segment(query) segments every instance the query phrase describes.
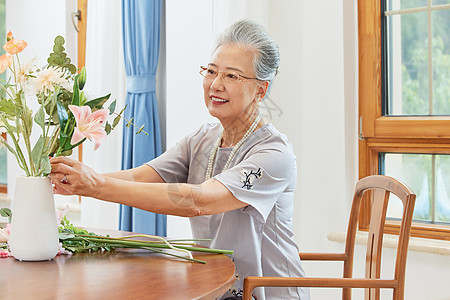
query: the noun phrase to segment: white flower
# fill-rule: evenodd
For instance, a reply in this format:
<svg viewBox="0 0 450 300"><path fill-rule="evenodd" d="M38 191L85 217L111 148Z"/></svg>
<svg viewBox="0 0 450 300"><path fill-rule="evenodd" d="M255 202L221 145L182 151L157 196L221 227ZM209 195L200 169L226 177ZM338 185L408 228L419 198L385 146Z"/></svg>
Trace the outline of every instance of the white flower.
<svg viewBox="0 0 450 300"><path fill-rule="evenodd" d="M36 78L33 80L35 92L38 94L42 93L47 96L50 91L54 91L54 85L61 85L66 84L67 80L64 77L64 73L61 69L54 67L50 67L41 71L36 74Z"/></svg>
<svg viewBox="0 0 450 300"><path fill-rule="evenodd" d="M36 70L36 67L34 63L35 62L35 58L34 58L29 61L21 64L20 68L17 69L15 75L15 80L16 84L20 86L24 90L27 86L28 81L29 83L29 76L33 74Z"/></svg>
<svg viewBox="0 0 450 300"><path fill-rule="evenodd" d="M66 80L65 83L62 84L62 87L66 90L70 92L73 92L73 80Z"/></svg>

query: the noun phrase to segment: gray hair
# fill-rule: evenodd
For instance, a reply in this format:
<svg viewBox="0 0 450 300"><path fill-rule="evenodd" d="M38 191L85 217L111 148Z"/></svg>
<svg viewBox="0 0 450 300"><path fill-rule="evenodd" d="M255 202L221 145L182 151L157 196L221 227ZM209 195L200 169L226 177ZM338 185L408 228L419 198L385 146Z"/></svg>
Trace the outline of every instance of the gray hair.
<svg viewBox="0 0 450 300"><path fill-rule="evenodd" d="M255 76L260 80L269 81L269 89L274 78L278 71L278 67L280 62L280 55L278 46L274 40L268 35L268 33L264 27L257 23L249 20L240 20L233 24L218 37L216 49L225 44L236 44L250 47L257 51L253 61Z"/></svg>

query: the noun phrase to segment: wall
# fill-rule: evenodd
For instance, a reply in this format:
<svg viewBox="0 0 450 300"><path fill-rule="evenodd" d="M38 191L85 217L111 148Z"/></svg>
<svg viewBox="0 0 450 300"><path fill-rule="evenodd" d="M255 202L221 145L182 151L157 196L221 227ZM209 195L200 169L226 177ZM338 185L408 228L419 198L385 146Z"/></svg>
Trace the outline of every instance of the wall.
<svg viewBox="0 0 450 300"><path fill-rule="evenodd" d="M343 244L329 241L326 236L333 231L345 232L354 188L357 177L357 32L356 1L347 0L303 1L298 0L268 1L192 1L187 4L181 0L171 0L167 5L167 147L171 146L181 137L198 127L201 122L210 120L204 107L201 92L201 78L196 76L198 65L204 63L209 57L214 35L233 21L243 17L253 18L263 23L280 46L281 64L265 113L279 130L285 133L295 148L299 170L294 212L294 236L302 251L343 251ZM450 267L450 257L410 251L408 260L405 299L450 299L445 283ZM305 261L304 266L307 273L312 276L341 276L341 263L323 264ZM184 218L169 217L169 236L190 236L189 224ZM312 289L312 299L338 299L341 291L334 289L326 290ZM354 273L362 275L365 251L362 246L358 246ZM390 263L382 271L387 277L392 271L394 253L393 249L384 249L384 260ZM391 291L383 291L381 299L392 299ZM354 299L362 299L362 291L354 291Z"/></svg>

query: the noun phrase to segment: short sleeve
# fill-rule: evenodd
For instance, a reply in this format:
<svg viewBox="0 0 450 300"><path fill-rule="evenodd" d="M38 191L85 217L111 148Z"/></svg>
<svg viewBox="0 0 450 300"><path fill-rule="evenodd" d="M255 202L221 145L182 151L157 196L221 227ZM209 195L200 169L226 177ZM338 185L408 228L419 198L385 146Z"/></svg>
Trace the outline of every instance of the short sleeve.
<svg viewBox="0 0 450 300"><path fill-rule="evenodd" d="M204 181L204 174L207 162L204 153L207 153L211 144L216 137L220 128L217 124L205 123L199 129L187 135L171 148L158 157L146 163L150 166L168 183L200 183ZM202 177L198 174L203 174Z"/></svg>
<svg viewBox="0 0 450 300"><path fill-rule="evenodd" d="M228 170L213 177L220 182L239 200L249 205L241 210L254 216L260 222L264 223L279 198L294 193L296 178L296 160L291 145L283 141L275 140L275 141L253 147L242 161Z"/></svg>
<svg viewBox="0 0 450 300"><path fill-rule="evenodd" d="M170 183L181 183L186 182L187 179L189 166L187 142L187 138L185 137L175 145L171 148L156 158L146 163L146 164L150 166L163 178L165 182Z"/></svg>

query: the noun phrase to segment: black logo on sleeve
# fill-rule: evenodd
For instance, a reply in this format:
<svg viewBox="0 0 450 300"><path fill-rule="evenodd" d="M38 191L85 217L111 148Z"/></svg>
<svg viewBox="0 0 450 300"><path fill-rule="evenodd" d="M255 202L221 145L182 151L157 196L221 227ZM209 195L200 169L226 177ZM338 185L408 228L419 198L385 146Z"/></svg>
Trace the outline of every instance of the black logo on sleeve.
<svg viewBox="0 0 450 300"><path fill-rule="evenodd" d="M263 173L263 170L260 168L259 167L257 171L251 170L252 171L248 171L244 169L241 172L241 180L243 184L242 188L247 188L245 189L249 190L253 187L253 183L255 179L262 177Z"/></svg>

